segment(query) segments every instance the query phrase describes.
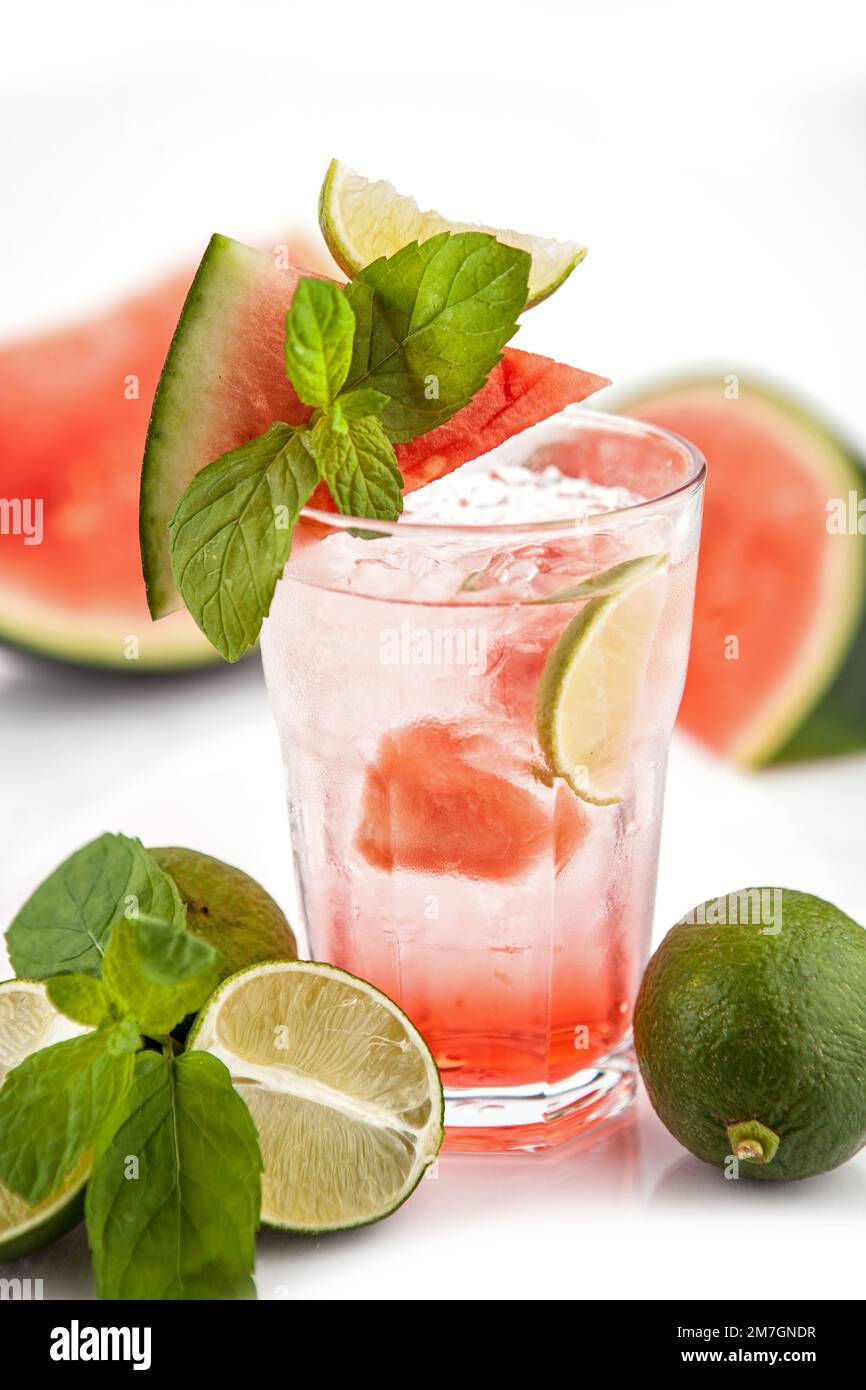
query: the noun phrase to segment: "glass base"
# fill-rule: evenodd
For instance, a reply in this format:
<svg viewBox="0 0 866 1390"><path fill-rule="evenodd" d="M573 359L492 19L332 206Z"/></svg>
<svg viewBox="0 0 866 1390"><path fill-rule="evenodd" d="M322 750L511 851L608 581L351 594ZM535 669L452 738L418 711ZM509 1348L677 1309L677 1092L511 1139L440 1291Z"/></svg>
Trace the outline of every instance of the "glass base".
<svg viewBox="0 0 866 1390"><path fill-rule="evenodd" d="M631 1102L636 1092L637 1064L630 1044L624 1044L592 1065L553 1085L541 1083L517 1087L444 1089L446 1134L443 1149L447 1152L482 1153L541 1150L554 1147L622 1112Z"/></svg>

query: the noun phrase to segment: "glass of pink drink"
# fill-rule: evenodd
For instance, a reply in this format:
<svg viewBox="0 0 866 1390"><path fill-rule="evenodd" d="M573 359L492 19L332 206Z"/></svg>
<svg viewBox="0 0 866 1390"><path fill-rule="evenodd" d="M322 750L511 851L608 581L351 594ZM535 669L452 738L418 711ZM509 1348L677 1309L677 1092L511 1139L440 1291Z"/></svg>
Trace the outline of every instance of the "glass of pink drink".
<svg viewBox="0 0 866 1390"><path fill-rule="evenodd" d="M427 1039L439 1066L446 1095L447 1148L476 1151L541 1148L561 1141L627 1105L635 1089L629 1019L651 932L667 750L684 682L691 621L704 471L703 459L689 444L654 427L571 408L406 499L405 517L391 525L307 510L262 635L264 666L285 762L296 877L311 954L373 982L403 1007ZM588 599L538 603L632 558L664 556L660 599L642 663L617 802L592 805L546 765L538 730L536 699L547 656Z"/></svg>

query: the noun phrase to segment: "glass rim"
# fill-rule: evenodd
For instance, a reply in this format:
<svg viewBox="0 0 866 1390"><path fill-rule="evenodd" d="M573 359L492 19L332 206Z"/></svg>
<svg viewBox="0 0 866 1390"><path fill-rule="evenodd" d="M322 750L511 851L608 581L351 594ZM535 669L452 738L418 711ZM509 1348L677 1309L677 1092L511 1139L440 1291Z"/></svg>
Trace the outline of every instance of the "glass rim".
<svg viewBox="0 0 866 1390"><path fill-rule="evenodd" d="M685 500L703 486L708 469L703 454L693 443L671 430L633 418L574 405L565 409L538 424L550 426L561 420L583 421L588 425L604 425L623 434L651 436L671 444L689 461L690 474L667 490L622 506L577 517L521 522L474 523L415 521L408 515L391 522L305 507L301 510L300 517L334 531L360 530L381 535L399 535L408 540L410 532L421 540L438 537L465 538L506 534L523 536L588 533L622 519L630 520ZM498 445L488 453L492 454L504 446Z"/></svg>

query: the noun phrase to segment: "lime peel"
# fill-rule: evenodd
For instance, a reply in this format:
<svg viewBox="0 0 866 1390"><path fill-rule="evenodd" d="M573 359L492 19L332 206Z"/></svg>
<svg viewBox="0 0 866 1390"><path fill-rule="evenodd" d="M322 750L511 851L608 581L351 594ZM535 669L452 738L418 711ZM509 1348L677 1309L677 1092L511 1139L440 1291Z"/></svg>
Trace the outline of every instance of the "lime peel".
<svg viewBox="0 0 866 1390"><path fill-rule="evenodd" d="M319 218L321 230L334 260L349 277L354 277L362 268L383 256L389 256L410 242L424 241L441 232L483 231L493 235L501 243L526 250L532 258L527 308L539 303L559 288L586 255L586 249L576 242L562 242L480 224L451 221L434 210L422 210L411 197L399 194L392 184L386 180L371 181L334 158L329 166L319 197Z"/></svg>
<svg viewBox="0 0 866 1390"><path fill-rule="evenodd" d="M780 1139L779 1135L756 1119L727 1125L727 1133L733 1152L739 1160L766 1164L770 1163L778 1150Z"/></svg>

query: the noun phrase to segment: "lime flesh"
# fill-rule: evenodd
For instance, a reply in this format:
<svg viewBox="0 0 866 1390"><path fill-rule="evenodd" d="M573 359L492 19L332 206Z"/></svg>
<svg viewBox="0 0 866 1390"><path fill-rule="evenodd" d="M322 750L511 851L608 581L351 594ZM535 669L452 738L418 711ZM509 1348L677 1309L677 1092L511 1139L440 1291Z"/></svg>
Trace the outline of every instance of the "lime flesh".
<svg viewBox="0 0 866 1390"><path fill-rule="evenodd" d="M229 978L221 985L197 1020L188 1047L207 1050L224 1062L256 1121L265 1165L262 1194L262 1220L267 1224L299 1232L325 1232L366 1224L388 1215L410 1195L437 1154L442 1138L443 1099L440 1078L431 1054L417 1030L393 1002L370 985L328 964L286 961L256 965Z"/></svg>
<svg viewBox="0 0 866 1390"><path fill-rule="evenodd" d="M440 232L485 231L504 244L525 250L532 256L527 307L537 304L560 286L585 256L585 249L573 241L567 243L471 223L450 221L434 211L422 211L411 197L402 195L387 181L370 181L339 161L332 160L320 193L319 212L320 225L331 254L348 276L353 277L364 267L382 256L390 256L410 242L426 240Z"/></svg>
<svg viewBox="0 0 866 1390"><path fill-rule="evenodd" d="M549 654L539 684L537 700L537 726L539 741L552 772L563 778L580 798L595 805L619 802L632 750L632 739L649 658L664 598L666 556L642 557L632 562L631 583L620 567L618 590L589 600L573 618Z"/></svg>

